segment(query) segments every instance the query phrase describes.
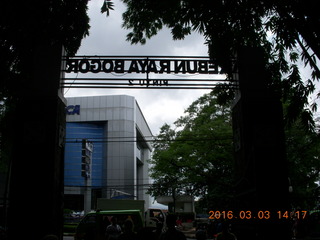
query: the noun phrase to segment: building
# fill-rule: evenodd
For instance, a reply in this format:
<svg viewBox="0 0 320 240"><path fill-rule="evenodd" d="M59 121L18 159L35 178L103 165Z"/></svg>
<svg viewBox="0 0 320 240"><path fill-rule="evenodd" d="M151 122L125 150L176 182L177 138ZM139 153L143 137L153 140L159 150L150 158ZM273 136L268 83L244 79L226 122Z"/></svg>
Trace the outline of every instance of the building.
<svg viewBox="0 0 320 240"><path fill-rule="evenodd" d="M168 206L169 210L169 211L179 213L195 213L195 210L194 197L190 195L178 195L174 200L172 196L158 196L156 199L158 203Z"/></svg>
<svg viewBox="0 0 320 240"><path fill-rule="evenodd" d="M145 194L149 182L147 161L150 157L151 151L151 147L148 141L152 135L147 123L139 106L134 97L125 95L115 95L113 96L101 96L79 97L67 98L67 119L65 153L65 208L88 211L95 208L96 198L131 199L145 200L146 208L149 207L149 196ZM87 153L88 157L83 157L83 153Z"/></svg>

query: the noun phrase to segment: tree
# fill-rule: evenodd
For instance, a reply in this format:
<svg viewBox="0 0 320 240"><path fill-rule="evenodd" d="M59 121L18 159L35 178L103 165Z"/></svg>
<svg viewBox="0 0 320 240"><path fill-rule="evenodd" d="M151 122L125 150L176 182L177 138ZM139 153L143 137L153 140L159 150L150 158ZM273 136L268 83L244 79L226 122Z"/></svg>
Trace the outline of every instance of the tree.
<svg viewBox="0 0 320 240"><path fill-rule="evenodd" d="M4 169L9 165L9 182L5 196L1 196L3 209L1 216L1 224L8 232L8 239L15 239L24 238L27 232L30 239L41 239L48 234L54 234L62 238L63 172L63 145L59 144L58 137L64 128L65 118L64 104L58 95L60 84L62 46L69 56L75 54L80 45L82 38L88 34L87 0L74 0L66 1L62 0L10 1L6 0L1 3L0 16L0 68L1 78L0 82L1 124L1 157L0 162ZM20 231L16 231L17 216L21 202L21 196L29 196L24 198L24 214L30 219L19 226ZM41 222L38 223L37 231L30 231L34 226L37 217L32 214L35 209L49 209ZM42 132L44 137L39 141L39 137L31 137L32 132L37 133ZM38 149L35 154L28 154L32 144ZM37 121L39 109L41 109L42 118Z"/></svg>
<svg viewBox="0 0 320 240"><path fill-rule="evenodd" d="M185 110L185 115L179 118L174 124L174 130L167 124L163 125L153 145L154 153L150 161L151 169L150 174L154 181L149 191L155 197L163 195L176 196L183 194L190 194L199 198L199 205L211 209L216 209L220 207L224 209L232 204L233 190L233 159L231 118L229 107L218 105L215 93L211 92L210 94L206 94L195 101ZM292 208L311 209L318 207L320 194L317 183L320 179L320 149L319 126L314 133L302 128L301 119L286 126L286 141L288 165L290 181L293 188L290 199ZM319 123L319 119L315 121Z"/></svg>
<svg viewBox="0 0 320 240"><path fill-rule="evenodd" d="M320 78L320 73L317 61L320 57L320 45L318 40L320 33L320 23L315 1L310 0L278 1L274 0L268 1L256 1L248 0L244 1L232 0L223 1L195 0L153 1L123 0L129 8L123 15L123 27L133 30L127 36L127 40L134 44L139 43L143 44L165 26L171 29L173 39L182 39L193 31L197 31L204 35L210 56L216 63L222 67L227 74L229 80L232 80L233 60L238 50L244 46L249 47L263 48L265 55L265 64L272 76L272 80L269 84L280 94L286 98L290 109L285 116L288 122L292 123L302 115L303 125L310 129L314 128L312 114L317 108L316 103L309 107L308 96L315 91L315 81ZM310 79L306 83L301 78L298 66L299 60L311 69ZM287 91L293 93L288 95Z"/></svg>
<svg viewBox="0 0 320 240"><path fill-rule="evenodd" d="M9 161L4 156L9 155L9 141L12 137L11 126L10 124L14 118L14 113L16 106L16 102L24 92L33 77L34 62L32 59L37 48L42 44L47 44L52 46L58 43L65 48L68 55L74 55L80 46L83 38L89 34L89 18L87 14L87 0L72 0L68 1L58 0L59 1L39 0L30 2L26 1L13 1L5 0L2 4L0 11L0 72L1 76L0 83L0 98L1 106L0 129L2 141L2 156L0 160L3 164Z"/></svg>
<svg viewBox="0 0 320 240"><path fill-rule="evenodd" d="M232 139L232 132L230 114L230 110L228 107L219 105L215 96L212 92L201 97L190 105L185 112L185 116L180 117L175 123L176 130L171 129L170 125L164 124L161 129L160 133L157 137L154 144L154 154L150 162L152 166L150 175L155 180L149 192L154 196L190 194L201 198L209 206L216 206L226 207L227 202L231 199L232 193L231 189L233 172Z"/></svg>
<svg viewBox="0 0 320 240"><path fill-rule="evenodd" d="M317 206L320 196L318 183L320 175L320 133L318 127L315 132L306 132L301 126L301 121L297 120L296 122L286 129L286 135L287 157L289 164L289 176L293 190L291 194L291 203L293 207L297 208L299 207L305 209L313 209ZM319 118L316 122L319 124Z"/></svg>
<svg viewBox="0 0 320 240"><path fill-rule="evenodd" d="M1 56L0 60L1 86L1 95L10 96L17 92L17 86L23 81L28 81L29 74L24 74L30 70L30 58L35 50L35 48L41 44L46 43L52 44L61 43L64 47L69 55L75 54L79 47L83 38L89 34L89 18L87 15L87 0L55 1L43 1L39 0L30 2L23 1L15 2L5 0L0 11L0 52Z"/></svg>
<svg viewBox="0 0 320 240"><path fill-rule="evenodd" d="M150 174L154 181L149 191L153 196L190 194L200 199L200 206L211 209L225 209L232 204L233 192L233 160L232 133L230 109L223 105L218 105L216 93L212 92L202 96L191 104L185 111L185 115L176 120L173 129L167 124L163 125L153 145L154 153L150 161L151 169ZM320 178L320 149L319 126L314 133L302 128L301 120L297 120L292 124L286 126L286 141L288 165L290 181L293 188L290 200L292 208L311 209L317 206L319 199L319 189L316 183Z"/></svg>

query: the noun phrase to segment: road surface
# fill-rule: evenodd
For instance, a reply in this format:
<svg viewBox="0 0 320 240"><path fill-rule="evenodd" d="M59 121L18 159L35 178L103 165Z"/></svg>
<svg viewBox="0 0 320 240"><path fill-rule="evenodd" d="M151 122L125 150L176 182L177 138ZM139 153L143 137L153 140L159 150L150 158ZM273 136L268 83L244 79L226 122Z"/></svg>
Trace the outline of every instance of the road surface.
<svg viewBox="0 0 320 240"><path fill-rule="evenodd" d="M64 235L63 240L73 240L74 239L73 236L65 236ZM187 240L194 240L196 239L187 238Z"/></svg>

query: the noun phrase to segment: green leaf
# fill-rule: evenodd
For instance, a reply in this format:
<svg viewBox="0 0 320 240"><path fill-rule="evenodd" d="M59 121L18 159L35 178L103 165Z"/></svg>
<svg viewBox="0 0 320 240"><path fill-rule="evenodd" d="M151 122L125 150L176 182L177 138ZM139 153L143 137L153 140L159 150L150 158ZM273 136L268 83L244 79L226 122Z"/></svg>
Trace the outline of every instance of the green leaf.
<svg viewBox="0 0 320 240"><path fill-rule="evenodd" d="M112 0L104 0L104 2L101 8L101 13L105 13L106 11L106 16L109 16L110 12L110 10L114 10L113 6L115 5L113 4Z"/></svg>

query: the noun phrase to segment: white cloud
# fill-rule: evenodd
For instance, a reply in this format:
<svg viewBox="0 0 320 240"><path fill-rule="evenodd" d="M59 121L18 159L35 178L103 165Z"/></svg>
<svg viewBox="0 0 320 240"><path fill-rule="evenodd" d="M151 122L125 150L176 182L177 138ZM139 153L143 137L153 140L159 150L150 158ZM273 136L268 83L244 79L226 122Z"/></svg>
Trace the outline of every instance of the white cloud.
<svg viewBox="0 0 320 240"><path fill-rule="evenodd" d="M161 126L165 123L169 124L169 125L173 126L173 122L179 117L183 115L186 108L196 99L195 96L199 96L209 91L199 90L169 90L170 92L165 93L156 95L157 101L149 101L145 98L141 99L144 106L144 110L143 111L152 130L153 134L157 134Z"/></svg>
<svg viewBox="0 0 320 240"><path fill-rule="evenodd" d="M78 55L99 55L110 56L115 55L119 56L124 55L130 56L134 55L145 56L151 55L160 56L207 56L207 47L204 43L204 38L200 35L196 33L186 37L185 40L173 41L169 30L165 29L161 30L158 35L147 41L146 45L132 45L126 41L126 35L129 31L122 28L122 13L125 9L124 3L115 0L115 10L110 12L109 18L105 14L101 14L100 10L103 0L91 0L89 3L89 8L88 12L91 26L90 35L83 40L82 45L77 54ZM151 129L154 134L158 133L160 127L165 123L172 124L177 118L181 116L186 108L195 100L209 90L167 90L163 89L159 90L143 89L73 89L65 90L67 96L111 95L116 94L125 94L135 96L142 111Z"/></svg>

